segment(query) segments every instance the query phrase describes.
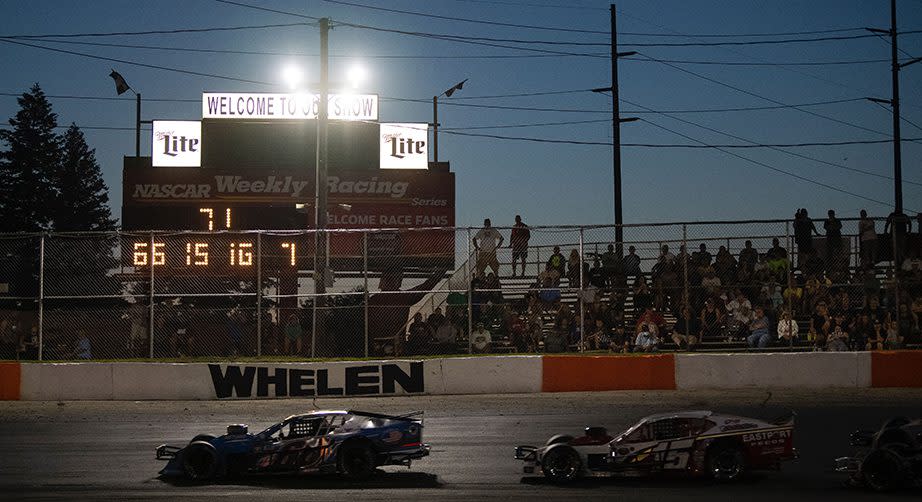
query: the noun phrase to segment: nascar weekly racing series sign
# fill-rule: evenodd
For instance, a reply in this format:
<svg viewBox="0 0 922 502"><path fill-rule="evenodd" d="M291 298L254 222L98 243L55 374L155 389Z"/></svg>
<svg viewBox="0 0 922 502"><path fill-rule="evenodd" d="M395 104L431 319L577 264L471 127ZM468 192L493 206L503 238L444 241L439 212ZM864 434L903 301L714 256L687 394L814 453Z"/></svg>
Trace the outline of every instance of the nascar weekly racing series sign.
<svg viewBox="0 0 922 502"><path fill-rule="evenodd" d="M216 397L220 399L237 398L366 396L425 393L424 366L422 361L410 362L376 363L368 362L354 363L332 363L327 365L311 364L300 364L265 366L207 364Z"/></svg>

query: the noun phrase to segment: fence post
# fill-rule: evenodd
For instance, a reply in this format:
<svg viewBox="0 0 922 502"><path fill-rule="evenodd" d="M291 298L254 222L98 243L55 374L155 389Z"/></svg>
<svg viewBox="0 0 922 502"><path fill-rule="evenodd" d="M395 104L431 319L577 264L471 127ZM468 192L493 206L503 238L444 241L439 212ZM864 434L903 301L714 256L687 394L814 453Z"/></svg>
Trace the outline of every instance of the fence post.
<svg viewBox="0 0 922 502"><path fill-rule="evenodd" d="M257 289L256 296L256 306L257 348L256 350L257 356L261 356L262 342L262 317L261 313L262 293L262 275L261 264L262 252L261 248L262 238L261 240L262 232L257 232L257 270L256 285Z"/></svg>
<svg viewBox="0 0 922 502"><path fill-rule="evenodd" d="M368 272L368 231L363 231L363 269L364 291L364 356L369 357L369 295Z"/></svg>
<svg viewBox="0 0 922 502"><path fill-rule="evenodd" d="M40 255L39 286L38 309L38 359L39 361L43 360L43 323L44 283L44 269L45 247L45 234L40 235Z"/></svg>
<svg viewBox="0 0 922 502"><path fill-rule="evenodd" d="M154 359L154 333L155 323L154 319L155 313L155 284L154 280L155 276L154 272L155 252L154 243L155 245L154 234L153 230L150 234L150 254L149 258L150 276L149 305L149 355L150 359Z"/></svg>
<svg viewBox="0 0 922 502"><path fill-rule="evenodd" d="M580 310L580 315L579 319L580 325L580 337L579 352L585 352L585 325L584 290L584 282L585 284L583 261L585 259L584 250L584 229L580 226L579 233L579 253L580 257L578 265L579 269L578 303Z"/></svg>
<svg viewBox="0 0 922 502"><path fill-rule="evenodd" d="M895 217L891 229L892 250L891 255L891 271L893 279L893 287L894 303L892 309L897 320L898 321L899 317L900 293L899 276L900 264L897 259L902 256L902 249L898 248L897 231L897 226L901 225ZM900 323L896 322L897 332L898 336L906 338L907 334L900 329ZM910 238L910 232L907 231L906 239Z"/></svg>
<svg viewBox="0 0 922 502"><path fill-rule="evenodd" d="M690 291L688 279L688 268L690 265L690 255L687 244L687 224L683 223L682 226L682 246L684 249L686 256L682 259L686 262L682 265L683 271L683 283L682 302L679 307L681 312L682 308L690 304Z"/></svg>
<svg viewBox="0 0 922 502"><path fill-rule="evenodd" d="M467 315L467 330L466 335L468 343L468 353L472 353L471 334L473 327L473 297L472 279L476 271L476 257L473 258L471 249L472 243L471 230L469 226L466 233L467 235L468 257L468 262L470 262L472 258L475 260L474 269L475 269L473 273L469 274L467 288L467 298L468 302Z"/></svg>
<svg viewBox="0 0 922 502"><path fill-rule="evenodd" d="M785 272L785 282L789 293L786 298L788 317L788 325L784 328L789 331L795 318L792 302L793 290L793 285L792 281L793 277L791 265L793 257L793 247L790 240L790 221L785 221L785 242L788 250L787 257L787 262ZM791 333L791 337L790 346L793 347L794 339L800 333Z"/></svg>

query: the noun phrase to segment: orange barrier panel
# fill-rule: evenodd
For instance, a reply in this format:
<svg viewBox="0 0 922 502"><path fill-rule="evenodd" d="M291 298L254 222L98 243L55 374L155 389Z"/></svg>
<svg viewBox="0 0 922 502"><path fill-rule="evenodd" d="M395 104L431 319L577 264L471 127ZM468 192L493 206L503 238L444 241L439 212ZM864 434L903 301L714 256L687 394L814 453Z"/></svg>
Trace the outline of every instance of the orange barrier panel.
<svg viewBox="0 0 922 502"><path fill-rule="evenodd" d="M20 400L21 371L20 362L0 362L0 400Z"/></svg>
<svg viewBox="0 0 922 502"><path fill-rule="evenodd" d="M661 355L625 356L543 356L542 392L586 391L675 389L675 358L671 353Z"/></svg>
<svg viewBox="0 0 922 502"><path fill-rule="evenodd" d="M871 387L922 387L922 351L884 351L884 352L871 352Z"/></svg>

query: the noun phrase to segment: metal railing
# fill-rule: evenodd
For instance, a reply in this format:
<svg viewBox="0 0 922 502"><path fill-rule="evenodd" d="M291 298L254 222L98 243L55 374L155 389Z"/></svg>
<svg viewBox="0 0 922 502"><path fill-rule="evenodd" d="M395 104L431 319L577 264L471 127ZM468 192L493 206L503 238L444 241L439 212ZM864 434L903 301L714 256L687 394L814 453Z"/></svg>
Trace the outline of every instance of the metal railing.
<svg viewBox="0 0 922 502"><path fill-rule="evenodd" d="M531 226L526 257L509 247L509 228L497 227L505 242L491 251L474 250L471 245L480 228L328 230L321 235L329 262L324 307L316 307L313 231L0 234L0 359L22 358L34 360L264 356L311 357L363 357L457 352L547 350L565 337L566 350L598 349L595 322L612 311L624 313L624 322L635 322L648 302L658 307L669 328L686 305L697 315L705 300L742 288L754 306L760 301L771 307L772 318L784 309L805 320L814 307L800 305L807 278L816 275L825 291L848 289L857 310L875 299L890 316L907 344L918 336L918 307L922 305L918 272L900 268L919 254L919 236L880 235L871 254L858 235L857 220L843 220L842 238L837 244L815 236L809 242L816 251L808 253L787 219L624 225L623 250L634 248L638 270L614 269L608 247L616 248L614 226ZM766 260L774 238L786 252L787 260ZM754 262L739 263L747 240L757 252ZM716 254L725 260L727 252L734 260L732 273L715 264ZM661 264L663 245L676 257L674 266ZM509 275L514 250L524 277ZM492 336L485 346L475 332L479 322ZM719 285L703 286L703 276L713 271ZM650 282L650 292L637 292L639 277ZM606 317L602 325L610 336L617 330ZM424 319L439 310L423 327L414 319L418 313ZM778 304L774 288L790 293ZM568 317L569 331L562 334L561 317ZM627 266L628 260L617 260L616 267ZM766 302L761 290L771 288ZM670 339L662 332L662 346ZM626 325L629 338L635 328Z"/></svg>

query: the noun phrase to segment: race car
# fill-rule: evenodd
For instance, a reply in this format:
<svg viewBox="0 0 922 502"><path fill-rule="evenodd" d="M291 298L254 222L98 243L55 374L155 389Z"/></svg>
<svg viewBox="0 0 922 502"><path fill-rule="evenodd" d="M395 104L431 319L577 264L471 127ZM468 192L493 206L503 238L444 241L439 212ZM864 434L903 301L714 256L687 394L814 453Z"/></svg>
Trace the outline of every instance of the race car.
<svg viewBox="0 0 922 502"><path fill-rule="evenodd" d="M339 473L352 478L364 478L370 476L379 465L401 465L410 467L412 461L429 455L430 446L421 442L423 423L420 412L397 416L358 411L315 411L306 414L292 415L256 434L249 434L247 425L239 424L230 425L223 436L197 435L184 447L161 445L156 448L156 459L169 461L159 474L165 477L183 477L196 481L247 474L268 473L304 474L309 473Z"/></svg>
<svg viewBox="0 0 922 502"><path fill-rule="evenodd" d="M519 446L515 448L515 458L524 461L524 474L542 474L553 483L565 483L583 476L607 477L611 476L636 477L662 473L680 473L693 476L709 476L718 481L735 481L748 469L779 469L781 461L795 458L797 454L793 444L794 414L771 422L735 416L716 414L709 411L684 411L647 416L617 436L610 436L604 427L587 427L583 436L556 435L550 438L543 447Z"/></svg>
<svg viewBox="0 0 922 502"><path fill-rule="evenodd" d="M860 430L850 434L850 445L859 448L855 456L836 458L836 468L838 472L850 473L849 484L856 486L864 486L877 491L887 491L910 485L922 484L922 419L913 420L902 417L888 419L878 431Z"/></svg>

